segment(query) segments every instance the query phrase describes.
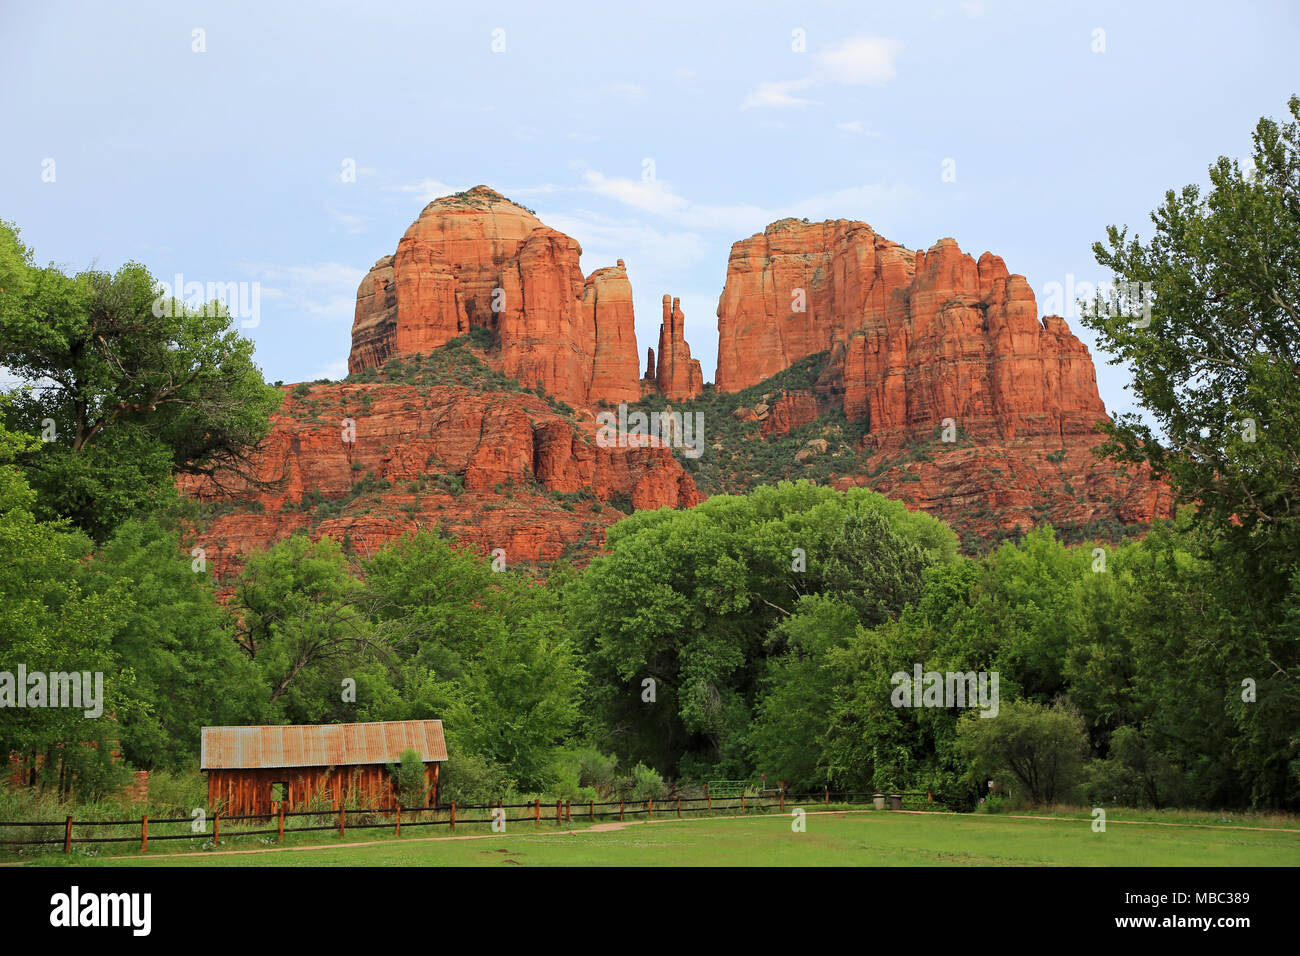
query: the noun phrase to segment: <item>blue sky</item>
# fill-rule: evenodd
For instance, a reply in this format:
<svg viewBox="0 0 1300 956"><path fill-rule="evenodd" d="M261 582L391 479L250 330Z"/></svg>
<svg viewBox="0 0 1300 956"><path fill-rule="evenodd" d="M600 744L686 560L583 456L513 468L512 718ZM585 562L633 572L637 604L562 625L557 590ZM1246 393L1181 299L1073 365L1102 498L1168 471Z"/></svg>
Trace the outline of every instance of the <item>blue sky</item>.
<svg viewBox="0 0 1300 956"><path fill-rule="evenodd" d="M39 259L74 270L140 260L162 279L261 283L261 321L249 333L268 380L296 381L344 374L357 282L433 197L485 182L581 242L584 273L624 258L635 291L639 350L656 343L661 295L680 296L691 347L711 381L716 363L716 309L731 244L783 216L860 219L912 249L954 236L966 252L995 251L1043 297L1048 283L1102 280L1089 248L1111 222L1151 232L1147 216L1169 188L1203 181L1217 155L1244 156L1259 115L1281 116L1300 79L1294 64L1300 14L1288 4L1242 4L792 3L519 4L5 3L0 3L0 80L5 132L0 158L0 217L17 223ZM1103 399L1111 411L1130 407L1124 370L1106 366L1094 349Z"/></svg>

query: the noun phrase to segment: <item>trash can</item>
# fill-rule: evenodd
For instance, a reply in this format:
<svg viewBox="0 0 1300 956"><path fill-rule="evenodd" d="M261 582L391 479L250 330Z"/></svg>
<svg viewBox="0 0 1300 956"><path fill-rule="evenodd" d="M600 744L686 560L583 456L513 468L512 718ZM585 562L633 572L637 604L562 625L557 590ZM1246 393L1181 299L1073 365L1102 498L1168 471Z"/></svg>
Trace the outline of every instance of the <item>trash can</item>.
<svg viewBox="0 0 1300 956"><path fill-rule="evenodd" d="M889 794L889 805L891 810L901 810L902 806L902 798L900 794Z"/></svg>
<svg viewBox="0 0 1300 956"><path fill-rule="evenodd" d="M885 795L880 793L875 793L873 796L873 802L875 810L881 810L885 809Z"/></svg>

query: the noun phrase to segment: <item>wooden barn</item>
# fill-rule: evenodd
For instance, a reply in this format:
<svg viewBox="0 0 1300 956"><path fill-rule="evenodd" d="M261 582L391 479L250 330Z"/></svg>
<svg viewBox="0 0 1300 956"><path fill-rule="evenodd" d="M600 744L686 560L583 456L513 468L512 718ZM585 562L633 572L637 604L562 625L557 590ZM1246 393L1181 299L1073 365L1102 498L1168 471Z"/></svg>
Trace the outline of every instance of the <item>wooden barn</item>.
<svg viewBox="0 0 1300 956"><path fill-rule="evenodd" d="M448 758L440 720L415 720L350 724L204 727L201 732L201 769L208 774L208 806L222 805L222 813L236 815L274 812L282 801L287 812L305 808L318 797L334 809L351 797L366 808L393 809L398 799L388 766L397 763L405 750L414 749L423 759L429 806L436 805L440 763Z"/></svg>

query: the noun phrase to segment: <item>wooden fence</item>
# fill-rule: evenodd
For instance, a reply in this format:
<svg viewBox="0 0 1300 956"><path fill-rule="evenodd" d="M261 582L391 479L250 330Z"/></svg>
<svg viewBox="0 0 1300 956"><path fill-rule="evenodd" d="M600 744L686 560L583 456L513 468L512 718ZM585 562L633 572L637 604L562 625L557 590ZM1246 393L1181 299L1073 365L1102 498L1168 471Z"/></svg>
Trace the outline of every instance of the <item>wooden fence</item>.
<svg viewBox="0 0 1300 956"><path fill-rule="evenodd" d="M722 797L709 794L707 786L703 797L684 797L674 794L660 800L581 802L558 800L544 804L540 798L528 803L451 804L429 808L357 809L285 811L282 803L277 813L234 815L212 814L210 834L205 823L203 832L150 833L150 827L183 825L190 829L193 818L154 818L144 814L137 820L77 821L70 815L63 821L37 822L0 822L0 836L4 836L7 828L60 828L63 833L48 838L0 840L0 847L61 846L69 854L74 844L138 843L140 852L147 852L151 840L202 840L219 846L223 823L229 836L271 836L282 842L286 834L337 830L341 839L350 830L391 830L400 838L403 829L445 826L454 834L458 825L503 822L561 825L572 822L643 816L647 819L670 817L681 818L690 813L752 813L783 812L798 805L812 808L818 805L853 805L866 796L876 808L901 809L903 800L929 808L935 798L929 792L862 793L825 790L819 793L788 794L784 791ZM107 827L137 829L138 836L87 836L87 831ZM508 811L525 810L523 815L510 816ZM488 816L464 816L488 810ZM300 819L308 825L292 826L292 821ZM326 823L311 823L307 818L330 821ZM248 822L255 825L253 829L239 828ZM255 827L260 821L273 825Z"/></svg>

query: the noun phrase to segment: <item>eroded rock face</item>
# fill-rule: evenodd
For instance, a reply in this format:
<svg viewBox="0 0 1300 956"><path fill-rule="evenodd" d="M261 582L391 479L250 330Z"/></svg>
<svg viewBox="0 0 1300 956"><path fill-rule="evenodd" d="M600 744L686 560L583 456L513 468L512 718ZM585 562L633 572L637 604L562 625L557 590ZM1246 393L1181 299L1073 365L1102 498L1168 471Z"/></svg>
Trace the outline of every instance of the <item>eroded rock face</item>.
<svg viewBox="0 0 1300 956"><path fill-rule="evenodd" d="M720 392L738 391L773 376L808 355L828 350L866 315L882 317L893 302L895 292L906 287L911 280L915 257L910 251L879 236L865 223L840 220L810 224L787 218L769 225L764 232L734 244L729 258L726 283L718 307L719 355L715 384Z"/></svg>
<svg viewBox="0 0 1300 956"><path fill-rule="evenodd" d="M477 327L491 331L497 347L474 352L498 372L545 390L578 410L570 417L533 394L391 384L315 385L303 397L289 392L259 463L274 491L247 489L234 512L215 519L205 543L219 568L300 528L346 540L367 554L405 533L436 524L483 552L503 546L511 563L590 557L624 508L692 507L702 496L668 447L597 447L595 408L657 395L687 403L704 392L700 363L691 357L679 301L665 295L659 341L639 370L631 288L623 261L583 277L578 243L484 186L427 206L391 255L378 261L358 288L350 369L378 366L393 356L430 352ZM910 251L852 220L808 223L788 218L733 246L719 309L718 390L730 393L762 382L811 354L829 354L812 390L776 387L733 411L747 441L775 441L801 428L791 459L841 488L863 484L952 522L962 535L987 542L1042 521L1077 527L1143 522L1169 513L1172 497L1141 468L1129 474L1094 458L1095 425L1105 417L1089 352L1059 317L1039 318L1032 289L990 252L975 260L946 238L925 251ZM209 482L185 481L186 490L206 499L223 497ZM356 443L339 440L344 417L356 420ZM842 405L850 429L822 416ZM358 479L372 471L383 488L362 488ZM303 507L323 498L326 518ZM733 471L730 476L742 491L748 477ZM705 454L729 453L716 439Z"/></svg>
<svg viewBox="0 0 1300 956"><path fill-rule="evenodd" d="M822 411L814 392L802 391L788 391L776 399L763 420L760 430L761 435L784 434L816 420ZM758 417L756 408L754 414Z"/></svg>
<svg viewBox="0 0 1300 956"><path fill-rule="evenodd" d="M690 349L684 338L684 317L678 299L665 294L662 301L663 317L660 329L658 363L655 375L655 381L659 392L671 401L692 400L703 393L702 371L699 361L691 358Z"/></svg>
<svg viewBox="0 0 1300 956"><path fill-rule="evenodd" d="M425 354L478 327L490 330L499 341L501 370L531 388L540 385L549 393L574 406L634 400L640 396L631 291L623 264L598 271L584 281L579 264L581 249L575 240L542 224L533 214L484 186L430 203L401 239L395 254L378 261L358 288L349 371L380 365L393 355Z"/></svg>
<svg viewBox="0 0 1300 956"><path fill-rule="evenodd" d="M977 261L961 251L953 239L942 239L926 252L911 252L877 235L864 223L838 221L810 224L786 219L733 247L726 284L719 307L718 389L732 391L757 383L810 354L829 350L831 358L817 385L825 394L841 395L848 421L868 421L868 443L884 448L930 436L949 418L968 435L986 438L1087 433L1105 416L1089 352L1057 316L1039 320L1034 295L1023 276L1009 274L1001 259L987 252Z"/></svg>
<svg viewBox="0 0 1300 956"><path fill-rule="evenodd" d="M241 510L214 519L204 544L220 572L233 569L253 550L264 547L302 527L372 551L416 529L440 525L484 551L505 546L509 561L534 562L585 556L603 543L604 530L624 513L600 503L622 498L638 508L691 507L703 498L668 448L597 448L594 421L572 421L555 413L540 397L512 392L482 393L459 387L419 387L394 384L321 384L298 396L285 387L285 403L272 420L273 430L256 462L256 477L269 487L233 489ZM203 501L227 500L229 495L208 480L185 479L181 488ZM584 492L589 498L573 511L561 507L549 493ZM304 499L322 499L335 515L320 521L302 507ZM343 419L353 420L355 442L344 441ZM584 554L571 553L578 541L586 541Z"/></svg>
<svg viewBox="0 0 1300 956"><path fill-rule="evenodd" d="M640 374L634 324L633 295L623 260L619 259L616 266L596 270L586 279L583 294L583 304L587 325L595 331L592 359L592 372L589 393L592 401L603 400L612 404L638 401L641 396Z"/></svg>

